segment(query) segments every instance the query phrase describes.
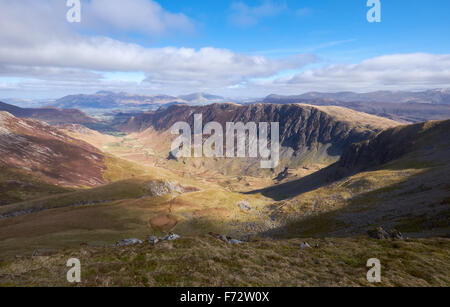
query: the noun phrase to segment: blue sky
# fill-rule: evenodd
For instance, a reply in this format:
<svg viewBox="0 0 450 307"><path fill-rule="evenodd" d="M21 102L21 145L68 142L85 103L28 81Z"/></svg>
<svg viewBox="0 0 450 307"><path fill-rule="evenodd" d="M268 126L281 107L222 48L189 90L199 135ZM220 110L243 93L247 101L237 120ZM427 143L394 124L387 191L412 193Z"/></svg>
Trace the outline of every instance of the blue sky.
<svg viewBox="0 0 450 307"><path fill-rule="evenodd" d="M0 97L37 98L54 98L63 95L83 92L88 93L103 89L148 94L179 94L191 92L206 91L227 96L260 97L271 93L296 94L312 90L323 91L353 90L358 92L385 89L396 90L415 90L444 87L450 83L450 17L450 2L446 0L421 1L417 0L381 0L381 23L369 23L366 18L368 8L365 0L244 0L240 1L170 0L130 0L126 2L115 0L81 0L81 23L68 23L65 16L68 9L65 5L65 0L17 1L0 0Z"/></svg>
<svg viewBox="0 0 450 307"><path fill-rule="evenodd" d="M169 9L175 11L180 10L193 18L199 25L199 31L196 35L168 38L155 42L158 46L179 45L195 48L207 46L232 49L237 52L254 52L278 49L302 51L332 42L354 40L350 43L340 45L323 52L328 55L351 52L358 48L360 58L388 53L405 53L421 51L436 53L448 53L450 42L450 2L445 0L424 1L420 0L381 0L382 10L382 23L367 23L366 16L368 9L365 0L300 0L272 1L273 5L283 7L277 15L257 18L257 24L246 26L238 26L229 18L233 11L230 7L230 1L207 1L201 0L179 1L167 0L160 2ZM246 5L256 7L265 1L243 1ZM285 55L281 53L272 56Z"/></svg>

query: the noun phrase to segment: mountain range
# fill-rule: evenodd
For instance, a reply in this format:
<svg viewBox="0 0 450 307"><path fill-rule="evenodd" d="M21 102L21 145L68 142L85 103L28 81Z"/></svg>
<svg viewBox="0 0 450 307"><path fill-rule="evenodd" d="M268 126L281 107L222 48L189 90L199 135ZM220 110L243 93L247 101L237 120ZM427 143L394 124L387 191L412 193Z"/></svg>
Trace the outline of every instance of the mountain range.
<svg viewBox="0 0 450 307"><path fill-rule="evenodd" d="M60 286L60 268L43 267L40 256L52 255L64 265L67 256L81 258L86 268L86 282L94 285L121 284L126 277L131 284L142 285L143 276L150 276L156 285L176 285L184 273L185 261L195 264L198 259L229 272L234 272L239 262L238 277L252 280L251 274L243 268L251 260L253 265L270 262L274 268L282 264L289 273L300 265L308 265L308 274L323 276L316 262L333 264L338 258L346 272L341 275L349 284L364 284L367 257L381 256L383 263L402 260L395 266L410 284L445 285L446 271L432 272L424 278L406 262L413 258L416 263L435 261L448 262L450 180L448 174L450 170L450 119L409 124L337 105L317 105L302 103L265 103L249 104L217 103L197 106L174 104L151 111L120 113L121 120L106 122L101 117L88 124L73 123L78 117L50 120L42 114L42 109L23 109L4 104L0 116L0 283L16 284L11 278L20 262L22 280ZM280 122L280 166L262 171L256 158L175 158L170 155L170 145L175 136L170 132L174 122L185 121L193 125L193 114L202 114L204 123L214 121L223 125L227 122ZM181 239L150 245L122 246L116 242L129 238L163 237L171 233L179 234ZM406 233L410 240L400 233L398 241L380 241L369 239L367 234L380 227ZM106 125L120 133L107 134L93 129L97 125ZM45 109L66 115L71 110ZM388 275L385 282L396 284L396 279ZM167 263L166 271L159 271L159 263ZM222 280L230 275L223 273L213 277ZM228 238L235 238L239 244L233 246ZM411 115L423 116L413 109ZM133 267L122 270L123 263ZM426 105L422 104L401 103L401 105ZM42 274L36 275L36 264ZM236 253L244 255L237 260Z"/></svg>
<svg viewBox="0 0 450 307"><path fill-rule="evenodd" d="M381 103L410 103L433 104L450 104L450 88L445 89L436 89L416 92L406 91L378 91L365 93L347 92L328 93L314 92L310 92L295 96L291 96L269 95L266 99L267 101L278 100L276 99L284 100L288 99L299 100L328 99L344 102L360 102L362 101L374 103L374 102Z"/></svg>
<svg viewBox="0 0 450 307"><path fill-rule="evenodd" d="M423 92L393 92L385 91L361 94L351 92L333 93L307 93L302 95L292 96L269 95L261 101L265 103L287 104L296 103L303 103L321 106L340 106L367 113L407 123L408 122L416 123L431 120L443 120L450 117L450 90L430 90Z"/></svg>
<svg viewBox="0 0 450 307"><path fill-rule="evenodd" d="M201 104L216 102L224 102L227 100L222 97L204 93L198 93L180 96L158 95L138 95L121 92L122 93L117 93L106 91L101 91L91 95L72 95L60 98L50 104L52 106L62 108L93 109L119 109L123 110L136 108L157 109L163 105L178 103Z"/></svg>
<svg viewBox="0 0 450 307"><path fill-rule="evenodd" d="M383 118L357 112L352 110L336 107L318 107L306 105L281 105L263 104L241 105L226 103L195 107L184 105L172 106L166 109L135 115L120 128L127 133L137 133L136 137L142 139L146 145L164 157L169 156L170 146L169 140L174 139L169 130L176 122L187 121L193 128L194 114L202 114L203 122L218 122L225 128L227 122L255 122L255 123L276 121L280 123L280 142L281 146L280 163L276 170L282 171L285 167L297 167L313 164L325 164L336 160L347 146L366 139L385 128L396 126L398 122ZM261 172L258 159L236 159L228 160L200 158L193 161L189 159L182 160L186 167L191 165L193 172L201 170L216 170L230 175L257 174ZM199 165L200 161L204 165Z"/></svg>

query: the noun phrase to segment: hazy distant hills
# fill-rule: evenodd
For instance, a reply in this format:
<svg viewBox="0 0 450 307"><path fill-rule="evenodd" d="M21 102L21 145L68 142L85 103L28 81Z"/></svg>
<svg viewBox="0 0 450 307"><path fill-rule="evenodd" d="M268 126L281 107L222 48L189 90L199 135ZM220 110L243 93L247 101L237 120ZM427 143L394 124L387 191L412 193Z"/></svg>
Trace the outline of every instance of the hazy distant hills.
<svg viewBox="0 0 450 307"><path fill-rule="evenodd" d="M289 96L271 95L266 98L269 102L274 102L274 100L297 100L308 99L306 100L315 99L328 99L337 100L343 102L356 102L360 101L369 102L400 103L448 104L450 104L450 89L436 89L419 92L395 91L380 91L365 93L345 92L329 93L311 92L295 96Z"/></svg>
<svg viewBox="0 0 450 307"><path fill-rule="evenodd" d="M354 110L388 118L399 121L412 122L421 122L431 120L442 120L450 118L450 90L441 90L430 90L422 92L398 92L382 91L362 94L351 92L329 93L321 93L313 92L295 96L291 96L269 95L262 101L266 103L286 104L295 103L303 103L321 106L333 105L346 107Z"/></svg>
<svg viewBox="0 0 450 307"><path fill-rule="evenodd" d="M78 95L72 95L61 98L56 101L51 105L60 108L94 109L125 109L136 108L157 109L163 105L177 103L198 104L202 104L220 102L224 102L227 100L223 97L204 93L197 93L178 97L167 95L138 95L121 92L122 93L117 93L105 91L101 91L91 95L86 95L82 94Z"/></svg>
<svg viewBox="0 0 450 307"><path fill-rule="evenodd" d="M374 115L391 119L397 121L414 123L432 120L444 120L450 118L450 89L435 89L419 92L395 91L381 91L366 93L345 92L331 93L310 92L300 95L289 96L277 95L270 95L265 98L252 100L241 98L231 99L216 95L205 93L195 93L186 95L174 96L162 94L158 95L143 95L120 92L100 91L94 94L82 94L66 96L51 102L44 103L35 101L23 100L7 100L12 104L19 106L40 106L44 105L51 108L82 110L92 115L103 115L111 111L121 111L130 113L150 111L155 111L161 108L167 108L173 105L201 106L218 103L237 103L247 105L261 102L272 104L285 104L300 103L318 106L339 106ZM84 123L72 120L68 123ZM34 117L39 119L47 120L39 117Z"/></svg>

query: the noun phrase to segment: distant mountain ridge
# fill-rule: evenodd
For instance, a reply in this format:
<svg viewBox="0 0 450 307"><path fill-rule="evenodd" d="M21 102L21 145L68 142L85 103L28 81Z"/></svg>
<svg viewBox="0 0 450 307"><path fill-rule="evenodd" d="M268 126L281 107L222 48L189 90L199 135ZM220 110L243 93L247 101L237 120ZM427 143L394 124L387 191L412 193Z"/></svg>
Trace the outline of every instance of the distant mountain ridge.
<svg viewBox="0 0 450 307"><path fill-rule="evenodd" d="M94 94L88 95L83 94L66 96L57 100L54 103L50 104L55 107L62 108L93 109L116 109L139 108L157 109L163 105L176 103L199 104L222 102L227 101L224 97L203 93L196 93L182 96L158 95L136 95L122 92L118 93L106 91L100 91Z"/></svg>
<svg viewBox="0 0 450 307"><path fill-rule="evenodd" d="M270 95L263 99L264 103L286 104L301 103L319 106L340 106L352 109L357 111L375 115L391 119L398 121L416 123L432 120L445 120L450 118L450 90L432 90L418 93L400 92L376 92L364 94L360 94L351 92L331 93L307 93L302 95L292 96Z"/></svg>
<svg viewBox="0 0 450 307"><path fill-rule="evenodd" d="M450 104L450 88L448 89L435 89L418 92L398 91L378 91L365 93L347 92L326 93L316 92L310 92L299 95L292 96L270 95L266 97L264 101L272 102L275 100L294 100L305 99L309 100L314 99L326 99L337 100L343 102L373 102L396 103L407 103Z"/></svg>

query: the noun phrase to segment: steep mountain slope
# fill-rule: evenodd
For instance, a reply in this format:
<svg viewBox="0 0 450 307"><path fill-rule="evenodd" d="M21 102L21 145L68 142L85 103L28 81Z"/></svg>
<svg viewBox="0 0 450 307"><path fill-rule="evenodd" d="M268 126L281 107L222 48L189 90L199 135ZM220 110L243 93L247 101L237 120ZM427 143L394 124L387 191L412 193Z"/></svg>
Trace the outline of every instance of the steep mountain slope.
<svg viewBox="0 0 450 307"><path fill-rule="evenodd" d="M299 180L255 192L263 194L279 201L271 210L270 216L281 224L279 229L267 231L271 234L285 235L337 235L342 236L365 233L371 227L382 225L388 228L396 227L403 231L414 233L419 236L450 234L450 160L450 139L447 134L450 129L450 121L439 121L399 127L386 130L369 140L350 146L337 163L317 173Z"/></svg>
<svg viewBox="0 0 450 307"><path fill-rule="evenodd" d="M256 122L279 122L280 128L280 163L275 172L282 171L285 167L296 168L317 164L327 165L338 160L344 149L352 143L359 142L372 136L382 129L398 125L397 122L343 108L319 108L306 105L270 105L258 104L243 106L232 104L215 104L201 107L183 106L173 106L166 109L137 115L133 117L120 128L128 133L132 133L146 145L150 147L153 153L166 161L169 155L171 140L175 138L169 131L176 122L187 121L193 128L194 114L203 114L203 125L209 122L218 122L225 128L227 122ZM187 169L192 166L193 171L217 170L224 174L244 175L249 174L254 175L264 173L259 166L259 159L250 158L240 159L203 159L181 159L180 163ZM274 173L265 173L272 176Z"/></svg>
<svg viewBox="0 0 450 307"><path fill-rule="evenodd" d="M105 157L102 153L92 146L88 144L70 137L56 129L36 120L24 119L19 119L6 112L0 112L0 162L3 167L20 169L32 172L41 176L45 181L62 186L93 186L104 183L103 174L106 168L103 161Z"/></svg>
<svg viewBox="0 0 450 307"><path fill-rule="evenodd" d="M303 103L318 106L339 106L349 108L357 111L371 114L391 119L396 121L417 123L432 120L444 120L450 118L450 104L413 103L411 102L400 103L395 100L387 102L369 101L361 100L349 101L337 100L341 97L338 95L334 98L327 98L322 95L318 95L319 97L305 95L295 96L285 96L271 95L264 99L265 103L287 104L296 103Z"/></svg>
<svg viewBox="0 0 450 307"><path fill-rule="evenodd" d="M8 104L0 102L0 111L8 112L17 117L22 118L31 118L43 121L53 125L56 124L93 124L98 122L95 119L78 110L72 109L67 109L65 110L53 108L22 108L18 107Z"/></svg>

